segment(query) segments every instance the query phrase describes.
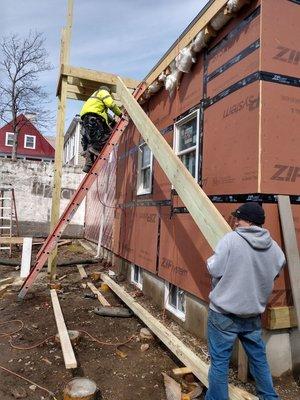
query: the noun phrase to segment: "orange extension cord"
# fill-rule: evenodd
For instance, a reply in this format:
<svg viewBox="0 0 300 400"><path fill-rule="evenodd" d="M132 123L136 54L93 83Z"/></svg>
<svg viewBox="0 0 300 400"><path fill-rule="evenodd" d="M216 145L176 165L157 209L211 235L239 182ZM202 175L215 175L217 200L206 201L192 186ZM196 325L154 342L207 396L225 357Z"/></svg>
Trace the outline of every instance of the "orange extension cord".
<svg viewBox="0 0 300 400"><path fill-rule="evenodd" d="M12 336L19 332L24 328L24 324L22 320L12 320L0 323L0 326L6 325L14 323L19 323L20 327L11 332L0 332L0 338L9 338L9 343L12 348L19 350L30 350L40 346L51 339L54 339L55 335L50 336L42 341L35 344L31 346L25 347L16 346L12 342L13 339ZM126 341L119 343L102 342L93 336L88 332L84 330L77 330L84 334L97 343L101 345L109 346L113 346L117 348L130 342L135 336L134 334L128 339ZM30 383L34 385L52 396L54 400L58 400L57 399L54 394L54 393L32 381L0 365L0 369L1 369Z"/></svg>

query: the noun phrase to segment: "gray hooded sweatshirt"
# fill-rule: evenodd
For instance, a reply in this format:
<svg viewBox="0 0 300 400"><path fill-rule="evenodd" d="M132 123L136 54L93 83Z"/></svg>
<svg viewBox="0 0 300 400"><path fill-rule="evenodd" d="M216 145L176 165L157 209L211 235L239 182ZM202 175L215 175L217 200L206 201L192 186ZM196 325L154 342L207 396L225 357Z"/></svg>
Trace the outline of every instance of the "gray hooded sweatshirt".
<svg viewBox="0 0 300 400"><path fill-rule="evenodd" d="M285 258L284 254L278 245L271 237L268 230L257 226L252 226L247 228L238 228L234 231L227 234L220 240L216 247L214 255L208 259L207 263L208 269L212 277L213 288L209 296L210 300L210 308L216 312L225 313L231 313L243 317L248 317L260 314L264 312L268 298L271 293L273 288L274 280L285 263Z"/></svg>

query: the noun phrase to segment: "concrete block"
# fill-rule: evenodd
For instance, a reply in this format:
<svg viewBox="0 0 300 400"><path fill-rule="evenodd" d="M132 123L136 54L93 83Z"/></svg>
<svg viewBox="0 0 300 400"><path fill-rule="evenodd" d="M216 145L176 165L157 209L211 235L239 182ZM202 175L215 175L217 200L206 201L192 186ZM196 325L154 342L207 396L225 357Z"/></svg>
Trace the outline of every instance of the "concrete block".
<svg viewBox="0 0 300 400"><path fill-rule="evenodd" d="M292 356L290 339L290 335L288 331L281 330L277 332L271 331L263 331L263 337L266 343L267 356L270 366L271 372L273 377L279 377L292 369Z"/></svg>
<svg viewBox="0 0 300 400"><path fill-rule="evenodd" d="M294 329L290 332L291 352L292 356L292 360L293 372L295 376L300 377L300 332L298 329Z"/></svg>
<svg viewBox="0 0 300 400"><path fill-rule="evenodd" d="M164 280L153 274L148 271L144 270L143 273L143 292L147 297L151 298L154 304L161 308L164 308L164 295L165 285Z"/></svg>
<svg viewBox="0 0 300 400"><path fill-rule="evenodd" d="M205 302L201 300L190 294L186 293L186 317L184 325L185 329L198 337L203 338L207 338L207 326L208 306Z"/></svg>

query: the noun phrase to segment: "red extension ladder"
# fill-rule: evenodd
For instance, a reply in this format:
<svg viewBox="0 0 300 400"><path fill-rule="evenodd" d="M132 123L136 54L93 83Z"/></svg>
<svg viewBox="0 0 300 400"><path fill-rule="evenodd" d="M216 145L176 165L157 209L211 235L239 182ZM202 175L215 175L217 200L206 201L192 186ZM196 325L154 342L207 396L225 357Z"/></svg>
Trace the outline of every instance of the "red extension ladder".
<svg viewBox="0 0 300 400"><path fill-rule="evenodd" d="M107 142L91 169L86 175L82 181L79 187L70 200L69 204L64 211L56 225L45 241L38 254L37 253L35 264L23 284L18 295L19 299L24 299L27 292L33 284L39 272L43 267L51 252L55 247L64 230L72 218L90 188L96 179L101 168L107 160L113 148L118 142L123 132L128 124L128 120L121 119L116 126ZM133 96L137 101L145 90L147 86L143 83L141 83L134 92Z"/></svg>

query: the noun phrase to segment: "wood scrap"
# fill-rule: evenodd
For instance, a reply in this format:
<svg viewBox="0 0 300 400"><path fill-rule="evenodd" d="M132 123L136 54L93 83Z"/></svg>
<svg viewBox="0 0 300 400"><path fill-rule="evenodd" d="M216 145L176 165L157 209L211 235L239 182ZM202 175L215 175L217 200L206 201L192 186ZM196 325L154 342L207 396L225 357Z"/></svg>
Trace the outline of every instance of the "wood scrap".
<svg viewBox="0 0 300 400"><path fill-rule="evenodd" d="M87 282L87 286L92 290L92 292L96 294L100 303L104 306L110 307L110 304L105 298L99 291L91 282Z"/></svg>
<svg viewBox="0 0 300 400"><path fill-rule="evenodd" d="M72 369L77 367L77 363L71 343L62 312L56 291L57 290L51 289L50 291L53 308L56 323L60 339L61 346L66 369Z"/></svg>
<svg viewBox="0 0 300 400"><path fill-rule="evenodd" d="M81 277L81 279L87 279L88 277L88 276L82 264L78 264L77 266L79 273Z"/></svg>
<svg viewBox="0 0 300 400"><path fill-rule="evenodd" d="M0 281L0 285L9 284L13 282L14 282L15 278L13 277L9 277L7 278L1 279Z"/></svg>
<svg viewBox="0 0 300 400"><path fill-rule="evenodd" d="M181 367L183 368L174 368L172 371L172 373L176 376L182 376L193 372L192 371L190 368L186 367Z"/></svg>
<svg viewBox="0 0 300 400"><path fill-rule="evenodd" d="M13 285L9 284L5 284L5 285L0 286L0 296L1 296L8 291L8 289Z"/></svg>

